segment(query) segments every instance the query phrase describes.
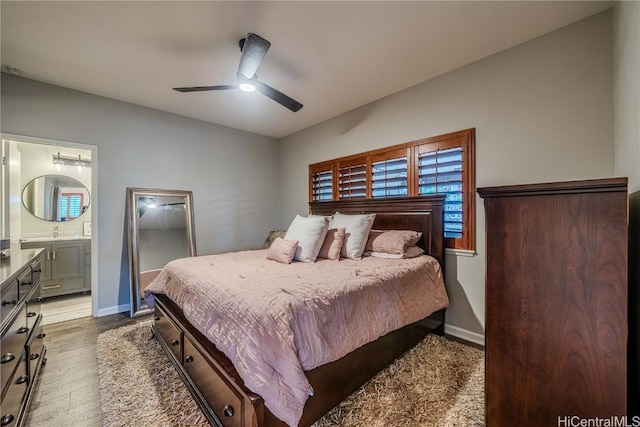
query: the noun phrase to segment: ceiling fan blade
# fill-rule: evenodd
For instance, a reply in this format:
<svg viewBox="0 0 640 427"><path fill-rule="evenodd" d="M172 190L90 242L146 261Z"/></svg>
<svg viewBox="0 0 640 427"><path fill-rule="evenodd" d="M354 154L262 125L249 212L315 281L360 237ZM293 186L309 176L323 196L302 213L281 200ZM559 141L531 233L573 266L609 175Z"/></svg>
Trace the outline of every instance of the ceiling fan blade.
<svg viewBox="0 0 640 427"><path fill-rule="evenodd" d="M181 92L191 92L202 91L221 90L225 90L234 89L238 87L235 85L219 85L215 86L206 86L188 87L184 87L174 88L172 89Z"/></svg>
<svg viewBox="0 0 640 427"><path fill-rule="evenodd" d="M255 34L249 32L243 44L241 40L241 48L242 52L238 69L238 73L242 74L245 78L250 79L253 77L261 63L271 44L270 42Z"/></svg>
<svg viewBox="0 0 640 427"><path fill-rule="evenodd" d="M256 80L252 82L261 93L284 106L294 112L296 112L302 108L304 105L279 91L262 82Z"/></svg>

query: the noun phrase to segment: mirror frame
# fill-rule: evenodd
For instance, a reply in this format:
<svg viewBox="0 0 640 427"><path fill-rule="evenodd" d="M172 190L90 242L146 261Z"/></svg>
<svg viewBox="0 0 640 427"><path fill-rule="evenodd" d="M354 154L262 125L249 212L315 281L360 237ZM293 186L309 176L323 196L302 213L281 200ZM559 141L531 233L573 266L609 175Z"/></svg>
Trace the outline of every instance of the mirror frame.
<svg viewBox="0 0 640 427"><path fill-rule="evenodd" d="M139 254L138 219L136 201L139 196L169 196L184 197L186 205L187 234L188 244L188 252L187 256L196 256L193 203L192 191L174 190L151 189L128 187L127 190L126 207L127 229L129 256L130 296L130 316L134 317L148 314L152 311L145 303L141 303L142 295L139 266Z"/></svg>
<svg viewBox="0 0 640 427"><path fill-rule="evenodd" d="M62 174L46 174L44 175L37 176L30 180L22 187L20 197L22 208L34 217L44 221L51 222L62 223L75 220L83 216L88 210L92 202L92 196L91 192L83 182L73 176ZM70 218L69 220L61 220L54 218L44 218L31 211L25 202L25 193L30 185L34 184L36 180L41 179L41 178L46 180L47 177L52 177L57 179L70 180L76 181L78 183L77 188L84 188L89 202L84 205L88 209L81 211L77 217ZM57 185L56 188L64 188L60 185Z"/></svg>

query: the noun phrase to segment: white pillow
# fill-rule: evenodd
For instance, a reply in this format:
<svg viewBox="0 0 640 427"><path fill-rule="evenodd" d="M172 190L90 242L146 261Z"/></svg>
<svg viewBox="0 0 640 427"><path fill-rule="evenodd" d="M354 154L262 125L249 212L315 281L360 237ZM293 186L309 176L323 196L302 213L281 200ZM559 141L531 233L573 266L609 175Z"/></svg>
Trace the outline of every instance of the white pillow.
<svg viewBox="0 0 640 427"><path fill-rule="evenodd" d="M414 258L420 256L424 253L423 249L417 246L410 246L404 254L394 254L383 252L365 251L363 255L368 256L380 258L393 259L399 259Z"/></svg>
<svg viewBox="0 0 640 427"><path fill-rule="evenodd" d="M297 214L289 227L284 237L287 240L298 240L298 245L293 259L304 262L313 263L316 259L324 242L329 226L329 218L320 216L314 217L304 217Z"/></svg>
<svg viewBox="0 0 640 427"><path fill-rule="evenodd" d="M349 258L355 260L360 260L366 245L370 231L372 227L375 217L375 213L367 214L351 215L341 214L337 212L333 216L330 227L335 228L346 227L345 238L340 255L344 258Z"/></svg>

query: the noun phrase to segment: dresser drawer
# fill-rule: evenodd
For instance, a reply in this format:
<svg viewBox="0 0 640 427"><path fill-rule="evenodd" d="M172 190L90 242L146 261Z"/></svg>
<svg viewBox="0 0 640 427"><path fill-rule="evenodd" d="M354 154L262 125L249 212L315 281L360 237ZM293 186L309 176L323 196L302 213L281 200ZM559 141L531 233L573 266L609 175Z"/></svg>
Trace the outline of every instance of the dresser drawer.
<svg viewBox="0 0 640 427"><path fill-rule="evenodd" d="M2 391L8 386L8 381L18 364L18 360L24 349L28 334L28 329L26 326L26 307L22 305L12 322L4 332L1 338L0 350L2 354L0 357L0 372L2 379Z"/></svg>
<svg viewBox="0 0 640 427"><path fill-rule="evenodd" d="M155 327L160 334L160 338L164 341L166 345L171 351L178 363L182 364L182 359L183 335L181 331L156 303L155 314L156 318L155 323Z"/></svg>
<svg viewBox="0 0 640 427"><path fill-rule="evenodd" d="M36 260L32 261L31 265L32 277L32 282L33 284L37 284L40 282L42 273L42 267L43 269L41 257L38 257Z"/></svg>
<svg viewBox="0 0 640 427"><path fill-rule="evenodd" d="M7 392L2 401L0 420L1 427L8 427L17 425L22 408L23 402L26 398L26 394L30 381L26 371L26 363L23 362L24 352L19 357L18 369L10 379L10 383ZM3 380L4 382L4 373Z"/></svg>
<svg viewBox="0 0 640 427"><path fill-rule="evenodd" d="M19 300L18 287L18 282L15 280L4 289L3 289L0 297L1 301L1 306L0 310L2 323L4 324L5 319L12 315L14 311L17 307Z"/></svg>
<svg viewBox="0 0 640 427"><path fill-rule="evenodd" d="M38 317L41 313L41 293L40 289L41 285L38 281L34 286L30 293L27 297L26 302L26 309L27 327L31 330L34 326Z"/></svg>
<svg viewBox="0 0 640 427"><path fill-rule="evenodd" d="M28 268L19 275L17 280L19 288L18 292L20 298L24 299L25 296L30 293L33 287L32 272L30 268Z"/></svg>
<svg viewBox="0 0 640 427"><path fill-rule="evenodd" d="M27 359L27 373L30 377L34 377L34 371L35 367L39 362L39 360L43 354L45 334L43 328L42 315L38 315L34 325L30 330L30 334L25 346L25 356Z"/></svg>
<svg viewBox="0 0 640 427"><path fill-rule="evenodd" d="M209 403L211 407L225 427L243 427L243 400L236 392L232 385L226 382L219 371L209 363L207 358L201 354L199 350L191 343L189 339L184 339L184 362L183 367L190 377L196 384L203 396Z"/></svg>

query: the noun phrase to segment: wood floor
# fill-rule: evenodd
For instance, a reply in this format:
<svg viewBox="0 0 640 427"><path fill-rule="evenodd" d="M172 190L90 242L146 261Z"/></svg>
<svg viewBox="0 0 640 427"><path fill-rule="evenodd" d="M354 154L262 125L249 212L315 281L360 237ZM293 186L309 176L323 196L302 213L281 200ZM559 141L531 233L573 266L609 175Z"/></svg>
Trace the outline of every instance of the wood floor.
<svg viewBox="0 0 640 427"><path fill-rule="evenodd" d="M128 314L122 313L98 318L89 317L45 326L43 330L46 334L45 343L47 347L47 362L42 371L26 420L26 425L34 427L56 426L99 427L103 425L100 407L100 396L96 360L96 344L98 335L107 330L150 319L147 317L131 319Z"/></svg>

